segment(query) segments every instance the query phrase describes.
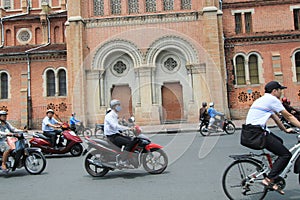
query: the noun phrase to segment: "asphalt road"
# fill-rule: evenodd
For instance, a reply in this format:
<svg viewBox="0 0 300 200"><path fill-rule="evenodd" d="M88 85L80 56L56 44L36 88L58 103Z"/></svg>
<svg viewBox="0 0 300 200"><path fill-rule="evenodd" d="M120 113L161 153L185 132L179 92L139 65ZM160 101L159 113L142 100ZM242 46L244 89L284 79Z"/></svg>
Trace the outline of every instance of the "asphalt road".
<svg viewBox="0 0 300 200"><path fill-rule="evenodd" d="M166 171L160 175L151 175L145 172L142 168L135 170L114 171L110 172L103 178L94 178L90 176L85 172L83 164L84 157L74 158L70 156L47 156L47 166L44 172L40 175L29 175L24 169L20 169L5 176L0 172L0 199L25 200L29 199L34 200L70 200L102 199L113 200L122 199L139 200L143 199L180 200L194 200L198 199L207 200L226 199L222 189L221 182L222 175L225 169L232 161L227 155L236 154L249 153L250 149L245 148L239 145L240 130L235 135L215 134L207 137L203 137L198 133L188 133L170 134L150 135L152 140L157 143L165 146L165 150L169 157L169 165ZM300 194L298 180L298 176L291 172L287 180L287 185L285 190L286 194L282 196L274 192L267 193L266 199L278 200L281 199L300 199ZM292 146L296 141L296 136L280 133L277 128L272 130L285 139L287 146Z"/></svg>

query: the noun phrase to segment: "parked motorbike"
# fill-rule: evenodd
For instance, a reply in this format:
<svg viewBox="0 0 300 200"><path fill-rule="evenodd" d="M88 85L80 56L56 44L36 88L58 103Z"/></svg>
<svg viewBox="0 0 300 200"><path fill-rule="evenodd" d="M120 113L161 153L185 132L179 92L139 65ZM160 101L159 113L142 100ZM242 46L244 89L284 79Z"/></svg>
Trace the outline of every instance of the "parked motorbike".
<svg viewBox="0 0 300 200"><path fill-rule="evenodd" d="M82 142L81 138L77 135L76 136L75 132L70 130L70 126L66 123L63 123L62 128L62 132L60 135L58 139L59 140L58 145L59 148L54 148L51 143L51 139L40 133L34 133L32 138L29 142L32 147L37 147L41 148L42 152L46 154L65 154L70 152L73 156L79 156L82 154L83 150Z"/></svg>
<svg viewBox="0 0 300 200"><path fill-rule="evenodd" d="M200 125L199 130L202 136L207 136L211 134L212 133L223 131L224 131L228 134L234 134L235 130L235 126L231 120L229 120L224 116L220 116L220 118L216 118L214 125L213 124L210 130L208 127L208 121L201 121Z"/></svg>
<svg viewBox="0 0 300 200"><path fill-rule="evenodd" d="M34 175L42 173L46 166L46 160L43 154L42 153L40 148L37 148L29 147L28 143L24 136L24 133L18 133L13 135L18 138L17 142L21 143L18 146L19 148L12 151L9 156L6 163L6 166L9 171L14 171L18 168L26 167L25 168L28 173L29 173ZM0 161L2 164L2 159L3 153L2 151L0 154Z"/></svg>
<svg viewBox="0 0 300 200"><path fill-rule="evenodd" d="M135 131L133 131L135 137L132 138L134 144L131 150L128 155L128 160L129 166L124 166L119 164L119 160L123 152L121 148L117 147L113 144L107 140L103 139L92 139L89 137L84 138L88 146L85 153L87 153L84 163L85 168L88 174L94 177L102 177L107 174L110 170L112 171L118 169L136 169L142 165L147 172L151 174L159 174L165 171L167 167L168 163L168 159L167 154L163 151L163 147L157 144L151 142L149 138L142 134L139 126L135 126Z"/></svg>

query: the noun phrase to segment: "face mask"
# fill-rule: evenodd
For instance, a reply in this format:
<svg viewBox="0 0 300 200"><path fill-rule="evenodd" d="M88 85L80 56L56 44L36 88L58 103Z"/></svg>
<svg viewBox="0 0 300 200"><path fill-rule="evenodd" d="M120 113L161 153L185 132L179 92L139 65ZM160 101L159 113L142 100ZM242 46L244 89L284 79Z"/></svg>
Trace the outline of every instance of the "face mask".
<svg viewBox="0 0 300 200"><path fill-rule="evenodd" d="M117 105L115 109L116 109L117 112L120 112L122 109L120 105Z"/></svg>

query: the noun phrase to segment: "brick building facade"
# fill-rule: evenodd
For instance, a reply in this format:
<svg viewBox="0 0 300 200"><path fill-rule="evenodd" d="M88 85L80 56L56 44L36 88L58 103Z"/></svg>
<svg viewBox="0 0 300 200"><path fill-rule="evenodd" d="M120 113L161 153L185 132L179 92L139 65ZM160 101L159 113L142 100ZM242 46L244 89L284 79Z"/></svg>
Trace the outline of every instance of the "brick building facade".
<svg viewBox="0 0 300 200"><path fill-rule="evenodd" d="M28 124L33 127L40 127L40 122L47 108L53 108L65 122L72 112L76 112L79 118L89 125L101 122L112 98L120 98L124 107L120 117L135 116L138 124L157 124L172 121L181 121L196 122L198 118L198 110L202 101L214 101L218 110L226 113L235 119L244 118L252 102L263 94L263 85L274 78L290 88L284 94L292 101L292 105L299 107L300 51L299 33L300 21L300 1L246 0L130 0L81 0L76 1L56 0L0 0L1 31L0 66L1 93L0 107L9 111L9 119L19 127Z"/></svg>
<svg viewBox="0 0 300 200"><path fill-rule="evenodd" d="M299 74L300 64L300 23L300 1L292 0L283 1L267 0L224 0L222 5L224 34L225 38L225 54L227 71L228 99L231 116L236 119L243 119L254 100L264 94L264 84L272 80L277 80L289 88L283 93L287 98L291 100L292 105L296 107L300 106L299 100L300 96L300 78Z"/></svg>

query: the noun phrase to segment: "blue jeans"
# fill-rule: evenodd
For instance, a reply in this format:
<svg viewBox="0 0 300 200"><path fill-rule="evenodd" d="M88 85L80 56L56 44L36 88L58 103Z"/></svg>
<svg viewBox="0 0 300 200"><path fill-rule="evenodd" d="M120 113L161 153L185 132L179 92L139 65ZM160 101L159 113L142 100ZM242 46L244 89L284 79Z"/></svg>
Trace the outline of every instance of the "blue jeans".
<svg viewBox="0 0 300 200"><path fill-rule="evenodd" d="M55 148L56 144L57 135L61 135L59 134L63 131L59 130L55 130L53 131L44 131L43 133L45 136L50 138L51 144L53 148L54 146Z"/></svg>

